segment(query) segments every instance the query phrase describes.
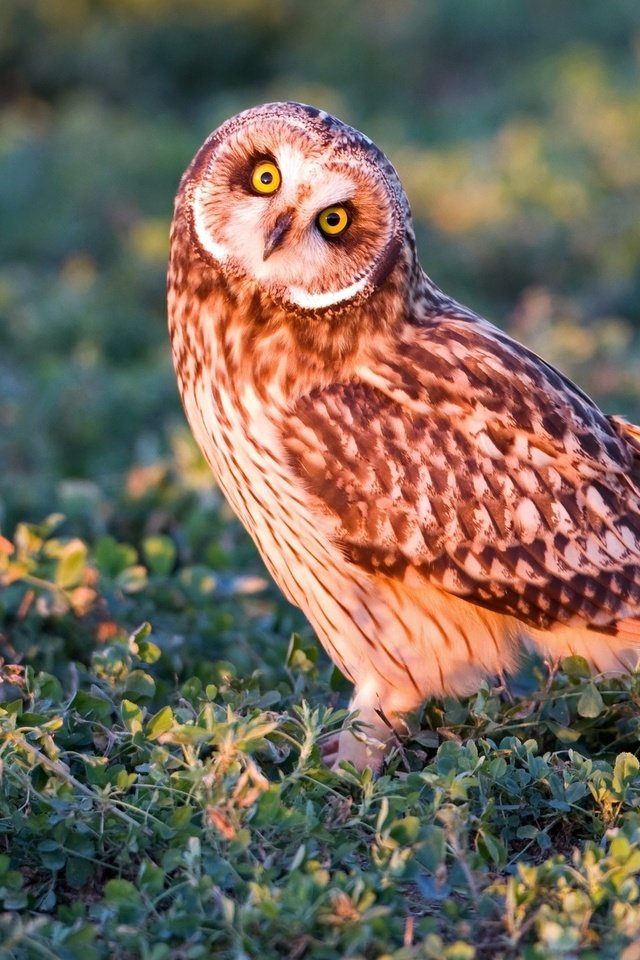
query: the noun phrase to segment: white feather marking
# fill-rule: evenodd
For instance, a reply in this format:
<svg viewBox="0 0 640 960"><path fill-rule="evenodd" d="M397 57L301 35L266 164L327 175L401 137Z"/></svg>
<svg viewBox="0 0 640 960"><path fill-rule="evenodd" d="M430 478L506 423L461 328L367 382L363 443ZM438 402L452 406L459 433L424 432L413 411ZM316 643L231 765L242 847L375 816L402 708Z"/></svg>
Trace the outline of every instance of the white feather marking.
<svg viewBox="0 0 640 960"><path fill-rule="evenodd" d="M608 529L605 534L605 546L610 556L617 560L621 560L628 555L624 545L616 535Z"/></svg>
<svg viewBox="0 0 640 960"><path fill-rule="evenodd" d="M196 236L201 245L218 263L223 264L229 257L229 252L226 246L214 240L207 225L201 196L202 188L200 187L196 192L193 203L194 225Z"/></svg>
<svg viewBox="0 0 640 960"><path fill-rule="evenodd" d="M475 496L479 499L483 499L489 492L489 488L483 473L474 473L472 477L472 482Z"/></svg>
<svg viewBox="0 0 640 960"><path fill-rule="evenodd" d="M568 565L574 569L581 569L584 565L584 558L573 542L569 542L564 551L564 559Z"/></svg>
<svg viewBox="0 0 640 960"><path fill-rule="evenodd" d="M414 524L409 535L402 541L402 548L403 554L411 559L412 563L418 564L426 562L428 558L424 537L420 528L417 524Z"/></svg>
<svg viewBox="0 0 640 960"><path fill-rule="evenodd" d="M443 573L441 582L444 589L457 595L461 595L469 591L463 584L458 573L454 568L448 567Z"/></svg>
<svg viewBox="0 0 640 960"><path fill-rule="evenodd" d="M482 504L473 511L473 520L477 530L477 536L479 536L484 540L491 542L494 536L494 526L490 515L486 507Z"/></svg>
<svg viewBox="0 0 640 960"><path fill-rule="evenodd" d="M551 468L546 471L546 478L552 492L556 493L560 491L562 487L562 478L559 472L555 468ZM532 451L538 449L534 447Z"/></svg>
<svg viewBox="0 0 640 960"><path fill-rule="evenodd" d="M523 467L518 473L518 480L521 486L527 493L534 494L539 492L540 486L537 475L528 467Z"/></svg>
<svg viewBox="0 0 640 960"><path fill-rule="evenodd" d="M292 186L297 184L302 181L304 174L305 166L310 167L309 161L305 157L304 153L300 149L289 143L283 142L278 144L276 152L276 159L280 171L282 183L281 192L287 196Z"/></svg>
<svg viewBox="0 0 640 960"><path fill-rule="evenodd" d="M429 526L434 523L434 518L431 505L431 502L428 496L423 494L418 497L415 502L415 507L416 513L421 525L425 527Z"/></svg>
<svg viewBox="0 0 640 960"><path fill-rule="evenodd" d="M519 578L535 585L542 586L546 584L546 578L538 574L531 565L524 557L520 557L516 562L515 571L515 575Z"/></svg>
<svg viewBox="0 0 640 960"><path fill-rule="evenodd" d="M486 580L486 572L476 556L472 553L468 552L465 557L463 567L466 573L476 580L482 581Z"/></svg>
<svg viewBox="0 0 640 960"><path fill-rule="evenodd" d="M478 449L483 455L491 457L493 459L502 459L502 454L486 432L480 432L477 436L476 440Z"/></svg>
<svg viewBox="0 0 640 960"><path fill-rule="evenodd" d="M358 446L355 437L351 434L343 434L342 438L344 447L344 451L347 457L353 460L359 456Z"/></svg>
<svg viewBox="0 0 640 960"><path fill-rule="evenodd" d="M290 287L288 293L292 302L304 309L322 309L354 298L366 288L369 282L369 276L364 276L352 284L340 290L315 293L305 290L300 287Z"/></svg>
<svg viewBox="0 0 640 960"><path fill-rule="evenodd" d="M513 442L513 452L519 461L524 462L529 459L529 452L530 446L528 436L522 433L516 433Z"/></svg>
<svg viewBox="0 0 640 960"><path fill-rule="evenodd" d="M555 462L555 458L546 453L538 447L533 444L529 444L528 449L528 455L531 462L534 466L542 467L551 465Z"/></svg>
<svg viewBox="0 0 640 960"><path fill-rule="evenodd" d="M513 580L513 575L512 571L503 565L499 558L494 557L491 563L489 574L490 579L500 582L504 582L511 583Z"/></svg>
<svg viewBox="0 0 640 960"><path fill-rule="evenodd" d="M482 431L486 431L487 421L485 417L469 416L464 419L464 428L469 436L474 437Z"/></svg>
<svg viewBox="0 0 640 960"><path fill-rule="evenodd" d="M506 473L498 478L502 493L505 499L509 501L513 500L517 496L515 488L510 476Z"/></svg>
<svg viewBox="0 0 640 960"><path fill-rule="evenodd" d="M499 356L490 354L483 354L482 359L483 365L497 373L501 376L505 376L507 373L506 369Z"/></svg>
<svg viewBox="0 0 640 960"><path fill-rule="evenodd" d="M544 564L545 568L549 573L562 577L566 577L568 572L567 565L557 552L553 547L550 547L545 550Z"/></svg>
<svg viewBox="0 0 640 960"><path fill-rule="evenodd" d="M586 542L586 548L585 553L588 560L597 568L602 568L602 566L608 566L609 557L603 552L601 544L596 540L594 536L589 536Z"/></svg>
<svg viewBox="0 0 640 960"><path fill-rule="evenodd" d="M638 552L639 543L633 531L628 526L619 526L618 529L624 543L631 551Z"/></svg>
<svg viewBox="0 0 640 960"><path fill-rule="evenodd" d="M565 507L560 503L556 501L551 503L551 510L553 518L553 528L555 532L565 535L569 535L573 533L575 529L574 523Z"/></svg>
<svg viewBox="0 0 640 960"><path fill-rule="evenodd" d="M608 510L600 493L594 486L590 485L585 490L584 498L586 504L599 518L606 520L610 519L610 511Z"/></svg>
<svg viewBox="0 0 640 960"><path fill-rule="evenodd" d="M524 498L519 501L514 514L514 520L516 528L519 532L524 543L531 543L534 539L541 525L541 517L539 512L533 501L528 498Z"/></svg>

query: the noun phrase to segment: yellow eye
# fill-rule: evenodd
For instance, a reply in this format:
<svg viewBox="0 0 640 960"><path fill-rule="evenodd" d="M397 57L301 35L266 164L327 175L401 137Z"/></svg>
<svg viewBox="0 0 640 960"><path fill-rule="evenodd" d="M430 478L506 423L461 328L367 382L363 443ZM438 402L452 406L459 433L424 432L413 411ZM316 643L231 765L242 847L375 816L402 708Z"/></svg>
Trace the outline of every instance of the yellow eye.
<svg viewBox="0 0 640 960"><path fill-rule="evenodd" d="M328 207L318 215L317 222L319 228L326 236L336 236L344 232L350 223L349 215L345 207L339 205Z"/></svg>
<svg viewBox="0 0 640 960"><path fill-rule="evenodd" d="M264 195L273 193L277 191L281 183L281 176L278 167L272 161L261 161L254 167L251 177L251 186L257 192Z"/></svg>

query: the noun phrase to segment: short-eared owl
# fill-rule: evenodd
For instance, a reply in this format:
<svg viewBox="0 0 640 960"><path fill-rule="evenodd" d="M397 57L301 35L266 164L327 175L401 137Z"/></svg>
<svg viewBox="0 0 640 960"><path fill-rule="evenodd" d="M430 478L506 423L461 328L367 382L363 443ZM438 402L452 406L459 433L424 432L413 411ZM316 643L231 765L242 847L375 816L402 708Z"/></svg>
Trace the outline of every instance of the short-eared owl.
<svg viewBox="0 0 640 960"><path fill-rule="evenodd" d="M470 693L484 677L512 669L522 643L554 658L576 652L600 672L635 667L640 649L640 429L601 412L584 393L544 361L442 292L424 273L417 259L409 205L393 166L367 137L318 109L296 103L271 103L251 109L227 121L206 140L183 177L176 201L168 289L173 356L187 418L221 489L253 538L282 592L303 610L329 654L355 686L352 705L368 728L367 738L341 734L338 757L377 767L395 727L429 695Z"/></svg>

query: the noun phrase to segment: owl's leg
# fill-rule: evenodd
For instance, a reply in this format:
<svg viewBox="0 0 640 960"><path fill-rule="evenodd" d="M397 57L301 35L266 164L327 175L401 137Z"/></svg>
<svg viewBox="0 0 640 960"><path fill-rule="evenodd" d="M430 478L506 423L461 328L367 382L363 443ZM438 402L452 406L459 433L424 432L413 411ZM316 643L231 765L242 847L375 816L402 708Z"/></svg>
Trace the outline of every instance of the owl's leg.
<svg viewBox="0 0 640 960"><path fill-rule="evenodd" d="M372 703L370 691L365 688L357 689L350 703L350 710L358 712L355 730L351 728L342 730L338 739L337 753L333 766L338 767L342 760L350 761L359 771L369 766L375 773L380 770L385 756L397 740L398 735L403 729L402 718L395 713L387 717L377 697Z"/></svg>

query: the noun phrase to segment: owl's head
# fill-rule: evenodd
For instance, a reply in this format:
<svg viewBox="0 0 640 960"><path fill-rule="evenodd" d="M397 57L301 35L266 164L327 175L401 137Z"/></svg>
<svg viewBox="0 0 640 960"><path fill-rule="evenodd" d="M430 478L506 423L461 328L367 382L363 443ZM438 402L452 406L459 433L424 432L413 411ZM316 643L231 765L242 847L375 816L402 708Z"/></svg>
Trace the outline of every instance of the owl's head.
<svg viewBox="0 0 640 960"><path fill-rule="evenodd" d="M333 310L365 299L385 281L397 262L411 229L408 203L395 170L378 148L362 134L316 108L293 102L267 104L245 111L227 121L207 139L184 176L182 194L187 198L193 238L204 258L210 258L224 275L251 281L259 290L280 304L299 310Z"/></svg>

